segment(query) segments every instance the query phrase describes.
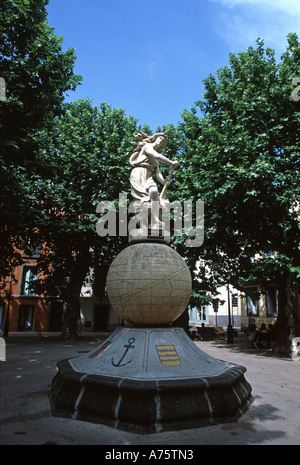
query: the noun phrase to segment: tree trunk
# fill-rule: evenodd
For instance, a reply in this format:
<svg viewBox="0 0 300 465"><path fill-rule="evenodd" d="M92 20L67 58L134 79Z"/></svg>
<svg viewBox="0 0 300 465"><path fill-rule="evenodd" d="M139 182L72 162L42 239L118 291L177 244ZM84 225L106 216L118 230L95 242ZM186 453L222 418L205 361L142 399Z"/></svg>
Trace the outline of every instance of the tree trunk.
<svg viewBox="0 0 300 465"><path fill-rule="evenodd" d="M284 283L280 286L278 296L278 316L275 328L276 330L276 341L275 352L279 354L290 355L291 353L291 342L294 337L300 337L300 317L299 298L297 286L294 283L292 274L289 274Z"/></svg>
<svg viewBox="0 0 300 465"><path fill-rule="evenodd" d="M294 338L300 336L300 304L299 297L298 286L295 282L294 275L290 274L288 279L287 300L287 307L289 319L289 327L290 331L289 338L290 336L290 341Z"/></svg>
<svg viewBox="0 0 300 465"><path fill-rule="evenodd" d="M64 339L74 339L78 337L78 320L80 317L80 304L79 297L74 296L67 299L65 306L65 311L63 316L61 337Z"/></svg>
<svg viewBox="0 0 300 465"><path fill-rule="evenodd" d="M78 327L78 322L80 318L80 294L83 283L89 272L90 258L88 251L82 251L76 255L76 264L73 268L71 276L68 285L66 295L64 299L66 303L66 307L64 317L62 331L62 337L74 339L79 336Z"/></svg>

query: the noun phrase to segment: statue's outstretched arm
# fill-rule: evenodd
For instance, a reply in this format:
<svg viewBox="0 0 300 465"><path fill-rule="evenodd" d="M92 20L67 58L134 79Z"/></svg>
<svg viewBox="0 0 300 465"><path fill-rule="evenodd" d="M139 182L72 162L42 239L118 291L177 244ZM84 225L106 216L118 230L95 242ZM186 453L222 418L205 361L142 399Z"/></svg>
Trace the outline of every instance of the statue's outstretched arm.
<svg viewBox="0 0 300 465"><path fill-rule="evenodd" d="M158 152L149 144L148 146L145 146L144 151L145 155L146 154L149 159L152 159L159 163L160 162L165 164L172 165L174 164L174 162Z"/></svg>

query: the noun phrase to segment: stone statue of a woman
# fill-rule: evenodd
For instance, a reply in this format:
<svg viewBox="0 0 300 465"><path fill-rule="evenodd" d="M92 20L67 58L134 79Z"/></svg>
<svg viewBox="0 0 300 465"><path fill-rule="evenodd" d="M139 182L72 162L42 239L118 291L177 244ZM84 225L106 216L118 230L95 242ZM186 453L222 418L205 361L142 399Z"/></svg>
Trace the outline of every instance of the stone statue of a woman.
<svg viewBox="0 0 300 465"><path fill-rule="evenodd" d="M166 196L166 190L170 184L172 175L175 168L179 167L179 162L175 160L173 161L161 154L168 143L166 133L157 133L152 136L148 136L141 131L134 136L136 141L131 143L136 147L130 158L130 163L133 168L130 176L131 190L132 195L135 200L136 212L144 212L144 225L141 221L141 228L149 224L149 218L151 218L151 229L163 229L163 225L160 212L168 203ZM165 180L160 172L159 163L170 165L171 169L168 177ZM161 193L159 195L158 184L163 186Z"/></svg>

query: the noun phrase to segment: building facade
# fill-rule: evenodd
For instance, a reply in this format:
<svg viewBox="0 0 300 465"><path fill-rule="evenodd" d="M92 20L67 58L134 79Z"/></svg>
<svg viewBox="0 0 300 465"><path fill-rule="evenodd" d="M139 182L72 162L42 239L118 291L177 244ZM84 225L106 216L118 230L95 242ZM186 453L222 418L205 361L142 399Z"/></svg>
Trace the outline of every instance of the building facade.
<svg viewBox="0 0 300 465"><path fill-rule="evenodd" d="M25 263L14 270L14 279L12 276L6 279L4 291L0 291L0 330L4 331L5 325L8 325L9 331L46 331L48 318L48 303L46 299L33 293L30 287L30 283L36 276L36 256L28 257L24 255Z"/></svg>
<svg viewBox="0 0 300 465"><path fill-rule="evenodd" d="M60 332L62 327L63 304L57 296L47 298L34 294L30 286L30 282L37 277L36 263L38 255L24 256L24 264L16 268L14 272L14 279L10 278L6 279L6 286L4 291L0 291L0 332L4 331L5 324L9 324L9 332ZM247 330L250 313L255 317L257 327L261 327L262 323L275 325L278 313L278 293L275 286L270 286L266 293L261 293L259 286L253 286L245 287L242 293L231 287L225 286L218 289L218 305L209 304L198 308L189 306L189 325L219 327L227 328L229 321L229 310L232 326L243 331ZM93 290L90 284L86 284L81 288L79 331L111 331L124 323L114 311L110 305L107 297L100 298L93 295Z"/></svg>
<svg viewBox="0 0 300 465"><path fill-rule="evenodd" d="M24 254L24 265L17 267L14 271L14 278L7 278L5 284L5 289L0 292L0 332L4 332L5 326L9 332L58 332L62 330L63 304L58 296L45 297L35 294L32 290L30 284L32 280L38 278L36 265L37 259L37 253L29 257ZM107 297L100 298L94 296L91 288L87 286L83 286L81 292L80 300L81 308L81 317L78 323L80 331L111 331L121 324L120 318L113 310L109 303Z"/></svg>
<svg viewBox="0 0 300 465"><path fill-rule="evenodd" d="M241 297L240 293L232 287L229 288L229 294L227 285L218 289L217 305L210 304L197 308L198 307L189 308L190 325L202 326L203 322L205 326L217 327L222 328L227 328L229 320L229 313L228 308L230 308L230 317L232 326L240 329L242 320L241 314L242 310Z"/></svg>
<svg viewBox="0 0 300 465"><path fill-rule="evenodd" d="M275 286L271 286L266 292L261 292L260 286L250 286L245 288L244 292L241 295L241 299L242 307L241 311L242 315L242 329L244 330L248 329L249 323L248 323L250 314L254 315L256 327L260 328L263 323L268 327L269 324L275 325L278 314L278 292Z"/></svg>
<svg viewBox="0 0 300 465"><path fill-rule="evenodd" d="M220 327L227 328L229 321L229 308L231 323L233 327L242 331L247 331L250 312L255 317L256 325L259 329L263 323L267 326L270 324L275 325L278 313L278 293L275 286L270 286L266 293L262 293L259 286L250 286L245 288L243 292L238 291L230 286L228 294L228 285L218 289L218 306L210 304L199 308L194 307L189 309L190 321L190 325L200 325L203 323L207 326Z"/></svg>

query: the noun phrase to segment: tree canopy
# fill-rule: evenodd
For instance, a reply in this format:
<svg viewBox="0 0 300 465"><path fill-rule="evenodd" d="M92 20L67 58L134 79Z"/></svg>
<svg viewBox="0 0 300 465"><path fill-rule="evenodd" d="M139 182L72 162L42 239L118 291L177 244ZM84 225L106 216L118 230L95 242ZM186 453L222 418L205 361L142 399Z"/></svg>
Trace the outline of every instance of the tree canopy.
<svg viewBox="0 0 300 465"><path fill-rule="evenodd" d="M249 47L247 51L229 55L229 65L219 69L215 75L210 75L205 81L204 100L196 102L191 110L182 112L183 121L179 128L184 146L181 155L184 159L187 184L181 187L183 193L205 201L205 241L201 254L207 263L219 262L218 273L223 282L230 282L238 287L247 283L258 283L265 287L274 282L285 297L281 298L280 315L284 314L296 333L300 332L299 321L295 321L295 315L288 314L286 297L287 281L298 282L300 277L299 180L300 161L299 152L299 103L292 99L293 81L300 69L300 44L296 33L288 36L288 47L278 64L275 58L275 51L265 48L262 40L257 40L257 48Z"/></svg>
<svg viewBox="0 0 300 465"><path fill-rule="evenodd" d="M70 304L70 322L76 322L78 315L80 291L85 278L89 275L92 282L95 295L104 296L107 271L112 259L127 243L127 237L102 237L96 234L96 224L99 217L96 213L96 206L102 200L119 202L119 192L128 193L130 187L128 182L130 167L128 161L131 148L132 134L136 132L137 122L133 117L127 117L122 109L114 109L104 103L95 108L90 100L86 99L67 104L62 115L54 119L52 126L40 132L40 156L44 164L43 175L33 172L28 178L28 189L33 193L30 208L35 211L35 223L37 230L35 239L42 251L38 263L40 273L43 278L38 281L38 289L49 296L57 296Z"/></svg>
<svg viewBox="0 0 300 465"><path fill-rule="evenodd" d="M38 131L52 121L54 117L62 112L65 92L72 90L80 83L81 77L74 75L73 69L76 57L73 49L63 52L62 48L63 38L57 37L47 21L46 6L49 0L2 0L0 7L0 75L6 82L6 101L0 101L0 174L1 178L0 207L1 276L6 276L18 262L19 257L17 249L21 244L25 226L32 222L31 213L28 208L28 196L33 195L26 190L26 176L31 171L37 172L42 169L38 155L39 142Z"/></svg>

